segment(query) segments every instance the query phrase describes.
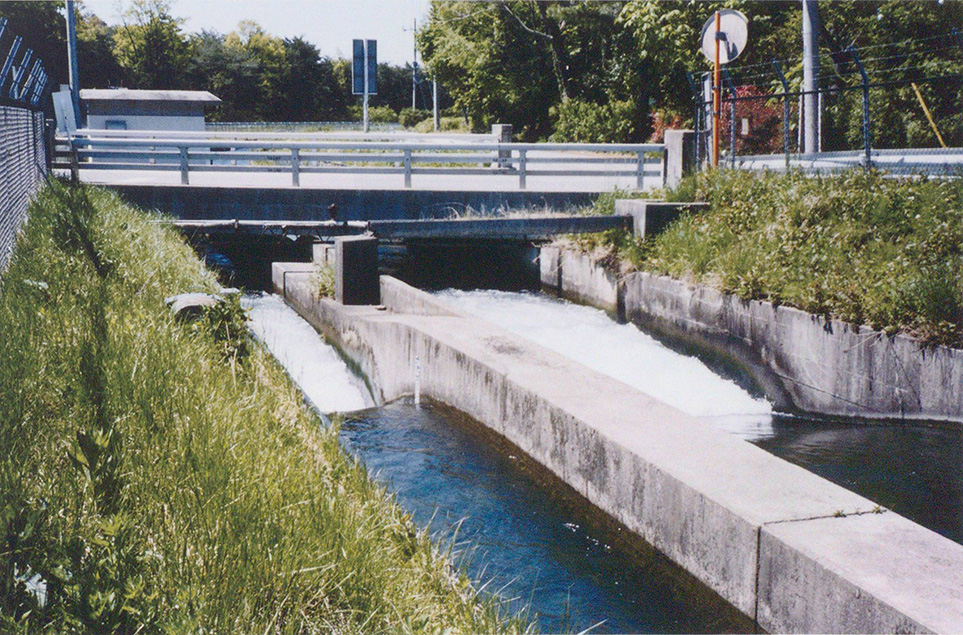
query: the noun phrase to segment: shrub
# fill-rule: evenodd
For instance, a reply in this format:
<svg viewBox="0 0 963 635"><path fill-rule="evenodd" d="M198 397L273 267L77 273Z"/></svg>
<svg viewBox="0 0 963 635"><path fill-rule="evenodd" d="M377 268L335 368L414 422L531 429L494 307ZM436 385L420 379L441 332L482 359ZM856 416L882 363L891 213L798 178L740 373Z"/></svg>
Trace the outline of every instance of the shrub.
<svg viewBox="0 0 963 635"><path fill-rule="evenodd" d="M432 112L428 110L418 110L409 108L405 108L400 111L398 118L399 123L406 128L413 128L420 123L426 120L431 120L432 116Z"/></svg>
<svg viewBox="0 0 963 635"><path fill-rule="evenodd" d="M615 101L604 104L597 104L572 99L553 107L550 112L554 122L554 133L551 139L560 142L599 143L626 143L638 141L642 137L640 119L634 104L629 101Z"/></svg>
<svg viewBox="0 0 963 635"><path fill-rule="evenodd" d="M387 106L369 106L369 122L374 123L398 123L398 114L391 108ZM355 121L363 121L363 106L360 104L356 104L349 107L349 117Z"/></svg>

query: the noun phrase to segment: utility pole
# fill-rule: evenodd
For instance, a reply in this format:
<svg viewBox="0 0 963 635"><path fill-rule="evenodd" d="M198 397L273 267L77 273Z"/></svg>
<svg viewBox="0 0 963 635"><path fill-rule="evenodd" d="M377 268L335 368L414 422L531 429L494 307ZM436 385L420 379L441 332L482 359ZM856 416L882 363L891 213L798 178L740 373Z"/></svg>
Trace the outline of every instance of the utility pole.
<svg viewBox="0 0 963 635"><path fill-rule="evenodd" d="M411 106L412 110L416 109L417 76L417 19L414 17L412 30L413 36L413 47L412 70L412 102Z"/></svg>
<svg viewBox="0 0 963 635"><path fill-rule="evenodd" d="M66 0L66 23L68 47L68 51L69 83L75 118L78 126L80 126L80 118L79 95L80 87L78 65L77 40L76 32L74 0Z"/></svg>
<svg viewBox="0 0 963 635"><path fill-rule="evenodd" d="M819 21L817 0L802 0L803 74L803 107L802 111L803 127L803 153L815 153L819 151L820 144L819 140L820 132L819 127L820 115L819 111L818 86L819 61L818 44Z"/></svg>

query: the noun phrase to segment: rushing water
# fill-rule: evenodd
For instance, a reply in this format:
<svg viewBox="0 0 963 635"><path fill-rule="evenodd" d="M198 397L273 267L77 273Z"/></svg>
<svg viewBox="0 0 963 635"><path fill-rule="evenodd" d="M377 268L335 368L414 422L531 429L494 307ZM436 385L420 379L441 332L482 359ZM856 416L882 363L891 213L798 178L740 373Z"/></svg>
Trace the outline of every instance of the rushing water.
<svg viewBox="0 0 963 635"><path fill-rule="evenodd" d="M312 327L277 296L272 294L248 294L243 299L243 305L248 311L250 328L279 361L315 408L324 413L353 411L370 407L374 403L363 382L353 375L333 347L326 343Z"/></svg>
<svg viewBox="0 0 963 635"><path fill-rule="evenodd" d="M680 355L630 324L617 324L601 310L560 300L536 293L446 290L436 295L461 311L482 317L504 328L633 387L683 411L745 438L752 439L771 436L772 407L765 399L751 395L733 381L719 376L696 358Z"/></svg>
<svg viewBox="0 0 963 635"><path fill-rule="evenodd" d="M672 351L633 325L618 325L600 310L533 293L447 290L436 294L463 312L475 314L596 370L632 386L701 419L752 442L770 452L864 496L958 542L963 542L963 431L958 425L896 420L842 420L824 421L775 413L767 402L746 392L735 383L716 374L698 360Z"/></svg>

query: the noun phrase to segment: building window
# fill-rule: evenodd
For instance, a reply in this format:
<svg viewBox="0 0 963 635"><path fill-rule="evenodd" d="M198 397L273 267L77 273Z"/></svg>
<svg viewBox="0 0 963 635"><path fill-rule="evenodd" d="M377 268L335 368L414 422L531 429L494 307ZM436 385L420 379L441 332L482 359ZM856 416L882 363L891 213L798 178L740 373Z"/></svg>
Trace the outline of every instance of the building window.
<svg viewBox="0 0 963 635"><path fill-rule="evenodd" d="M105 130L127 130L127 123L125 120L107 119L105 122Z"/></svg>

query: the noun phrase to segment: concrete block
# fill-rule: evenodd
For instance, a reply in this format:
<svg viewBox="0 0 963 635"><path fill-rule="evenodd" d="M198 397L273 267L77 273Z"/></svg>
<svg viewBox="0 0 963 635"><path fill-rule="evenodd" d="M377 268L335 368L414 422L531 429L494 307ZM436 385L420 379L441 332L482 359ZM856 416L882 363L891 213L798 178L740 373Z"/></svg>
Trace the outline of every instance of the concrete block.
<svg viewBox="0 0 963 635"><path fill-rule="evenodd" d="M275 292L283 297L287 295L288 278L290 274L312 274L318 271L317 265L313 263L304 263L296 262L292 263L274 262L272 265L272 286Z"/></svg>
<svg viewBox="0 0 963 635"><path fill-rule="evenodd" d="M872 633L959 632L963 629L963 550L959 545L892 512L825 518L763 526L760 538L759 596L758 621L769 632L850 632Z"/></svg>
<svg viewBox="0 0 963 635"><path fill-rule="evenodd" d="M327 266L334 267L335 253L334 245L329 242L315 242L312 246L312 261L322 266Z"/></svg>
<svg viewBox="0 0 963 635"><path fill-rule="evenodd" d="M495 139L496 143L512 143L513 126L510 124L492 124L492 134ZM499 150L497 160L493 166L504 169L511 168L511 150Z"/></svg>
<svg viewBox="0 0 963 635"><path fill-rule="evenodd" d="M633 216L633 234L638 238L650 237L663 231L684 213L689 212L698 212L708 209L709 205L705 203L676 203L639 199L616 199L615 204L615 215Z"/></svg>
<svg viewBox="0 0 963 635"><path fill-rule="evenodd" d="M380 303L380 286L378 270L378 242L376 238L365 236L355 236L335 239L335 300L346 305L374 305Z"/></svg>
<svg viewBox="0 0 963 635"><path fill-rule="evenodd" d="M695 132L690 130L665 130L665 136L666 154L665 183L668 188L673 189L677 187L684 176L691 174L697 169L696 158L696 149L697 137Z"/></svg>

